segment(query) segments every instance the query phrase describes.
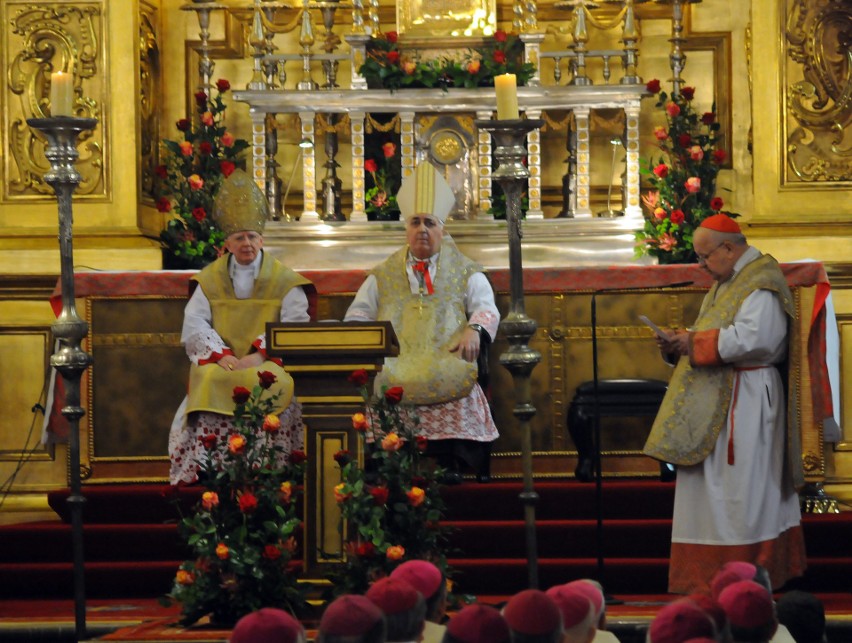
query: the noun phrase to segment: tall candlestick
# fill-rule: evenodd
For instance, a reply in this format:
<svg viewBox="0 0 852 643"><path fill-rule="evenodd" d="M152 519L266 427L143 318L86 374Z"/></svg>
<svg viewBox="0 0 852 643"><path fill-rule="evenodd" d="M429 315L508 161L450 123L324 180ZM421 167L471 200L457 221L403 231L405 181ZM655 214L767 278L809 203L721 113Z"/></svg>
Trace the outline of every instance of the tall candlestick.
<svg viewBox="0 0 852 643"><path fill-rule="evenodd" d="M519 119L519 112L516 79L516 74L508 74L499 75L494 78L495 84L497 108L497 116L498 120L515 120Z"/></svg>
<svg viewBox="0 0 852 643"><path fill-rule="evenodd" d="M52 117L61 116L73 116L73 75L59 71L51 74L50 95L50 112Z"/></svg>

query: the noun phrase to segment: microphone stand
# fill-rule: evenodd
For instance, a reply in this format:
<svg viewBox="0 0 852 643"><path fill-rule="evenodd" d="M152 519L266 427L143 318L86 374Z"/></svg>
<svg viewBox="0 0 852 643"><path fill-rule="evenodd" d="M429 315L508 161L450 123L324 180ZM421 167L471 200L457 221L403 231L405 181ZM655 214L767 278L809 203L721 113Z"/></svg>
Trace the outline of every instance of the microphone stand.
<svg viewBox="0 0 852 643"><path fill-rule="evenodd" d="M599 385L598 364L597 319L597 295L603 293L610 293L636 290L669 289L693 285L693 280L659 285L605 289L594 290L591 295L590 316L591 328L593 371L593 443L594 453L593 457L595 477L596 538L596 566L598 582L604 587L603 522L602 509L602 472ZM606 604L618 604L623 603L604 594Z"/></svg>

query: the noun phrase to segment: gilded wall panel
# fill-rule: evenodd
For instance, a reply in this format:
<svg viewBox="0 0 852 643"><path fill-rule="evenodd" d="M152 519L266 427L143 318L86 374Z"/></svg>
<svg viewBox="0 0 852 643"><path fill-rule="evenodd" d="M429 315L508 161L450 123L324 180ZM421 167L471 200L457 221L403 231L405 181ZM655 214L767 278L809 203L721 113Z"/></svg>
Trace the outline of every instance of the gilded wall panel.
<svg viewBox="0 0 852 643"><path fill-rule="evenodd" d="M827 0L787 0L784 78L782 86L784 93L785 156L783 184L792 186L806 184L808 189L827 187L838 182L852 186L852 69L849 54L852 43L852 3Z"/></svg>
<svg viewBox="0 0 852 643"><path fill-rule="evenodd" d="M0 4L0 17L4 30L2 57L6 81L3 100L2 142L8 153L3 155L1 199L5 201L53 199L53 189L41 178L50 167L44 155L45 139L27 126L26 119L49 116L50 73L58 71L74 74L74 111L76 116L98 118L100 123L94 132L84 133L79 140L80 157L76 166L82 177L75 198L102 197L108 193L106 133L108 129L105 119L108 112L103 107L109 91L106 70L105 2L72 2L37 3L18 0L9 0Z"/></svg>
<svg viewBox="0 0 852 643"><path fill-rule="evenodd" d="M154 186L155 169L159 162L159 115L161 107L159 97L162 92L162 76L160 64L160 46L159 11L156 5L143 0L139 5L139 32L138 47L140 86L139 118L140 138L140 149L139 196L141 203L154 204Z"/></svg>

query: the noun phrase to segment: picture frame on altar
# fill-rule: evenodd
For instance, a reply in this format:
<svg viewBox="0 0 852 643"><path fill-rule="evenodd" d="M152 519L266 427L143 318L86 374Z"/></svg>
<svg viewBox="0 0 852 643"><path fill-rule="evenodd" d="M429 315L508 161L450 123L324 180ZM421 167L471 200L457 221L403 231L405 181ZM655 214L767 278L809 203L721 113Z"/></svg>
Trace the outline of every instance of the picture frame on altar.
<svg viewBox="0 0 852 643"><path fill-rule="evenodd" d="M399 34L417 38L460 36L492 36L496 30L496 0L400 0L397 4L397 30Z"/></svg>

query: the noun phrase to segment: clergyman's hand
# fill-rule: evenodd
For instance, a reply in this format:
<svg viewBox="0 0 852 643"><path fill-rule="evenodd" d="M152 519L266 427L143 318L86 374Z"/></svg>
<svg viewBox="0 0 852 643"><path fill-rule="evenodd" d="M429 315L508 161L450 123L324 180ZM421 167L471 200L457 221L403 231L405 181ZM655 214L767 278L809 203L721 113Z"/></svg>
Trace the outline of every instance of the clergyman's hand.
<svg viewBox="0 0 852 643"><path fill-rule="evenodd" d="M239 361L234 355L225 355L216 363L225 370L229 370L231 371L236 369Z"/></svg>
<svg viewBox="0 0 852 643"><path fill-rule="evenodd" d="M675 331L666 330L667 338L656 337L656 341L658 346L663 355L674 356L678 357L688 355L689 345L689 333L683 330Z"/></svg>
<svg viewBox="0 0 852 643"><path fill-rule="evenodd" d="M469 362L473 362L477 360L480 349L480 336L478 331L470 327L466 327L460 337L458 342L448 350L454 353L459 353L461 358Z"/></svg>
<svg viewBox="0 0 852 643"><path fill-rule="evenodd" d="M260 366L264 361L264 357L262 353L258 352L252 352L239 359L236 370L256 368Z"/></svg>

